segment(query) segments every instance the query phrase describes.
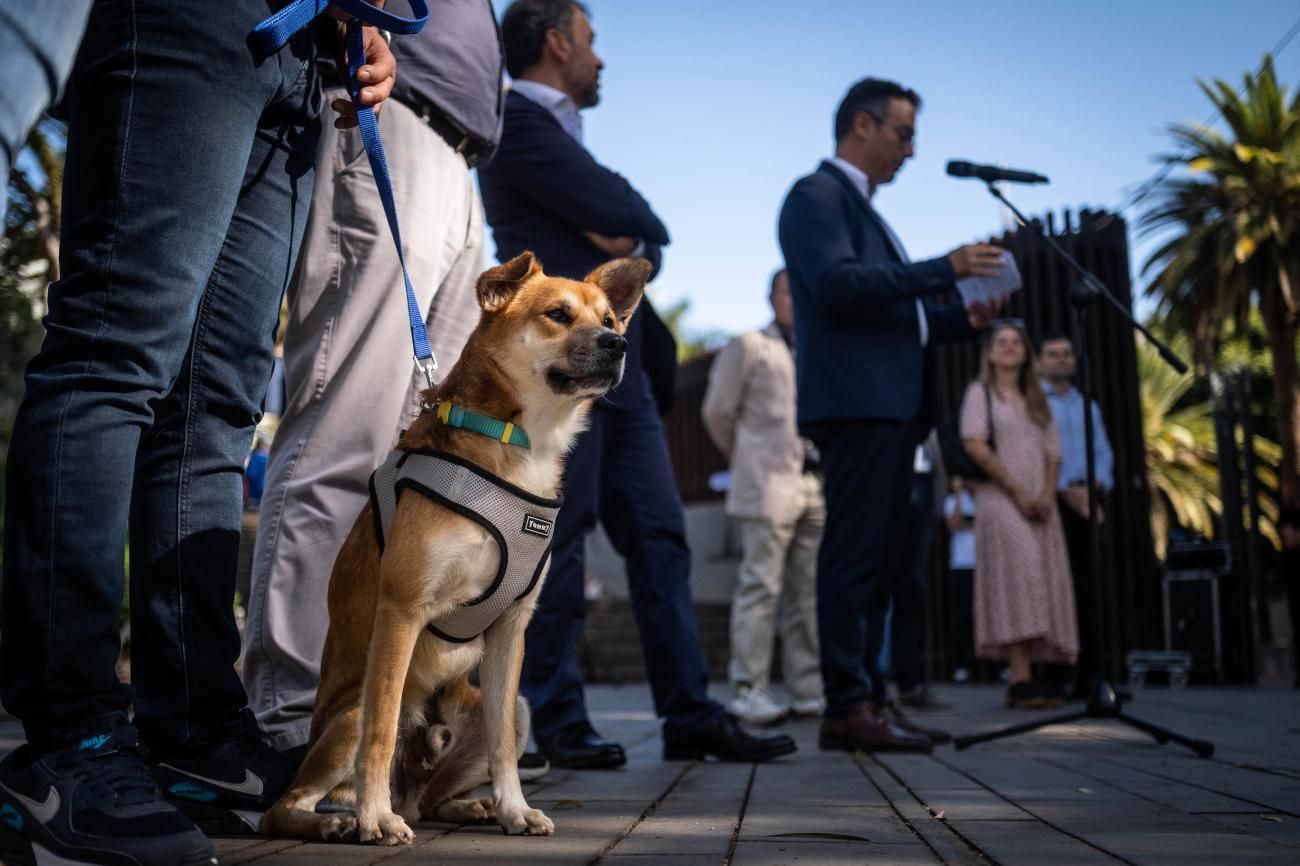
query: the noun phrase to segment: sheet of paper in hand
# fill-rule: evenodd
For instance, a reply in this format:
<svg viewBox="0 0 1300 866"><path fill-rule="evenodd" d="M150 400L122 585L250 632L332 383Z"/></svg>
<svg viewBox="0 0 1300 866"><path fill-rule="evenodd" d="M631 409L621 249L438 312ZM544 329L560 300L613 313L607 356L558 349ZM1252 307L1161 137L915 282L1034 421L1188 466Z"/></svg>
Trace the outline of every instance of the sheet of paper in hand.
<svg viewBox="0 0 1300 866"><path fill-rule="evenodd" d="M1022 281L1014 259L1010 252L1003 252L999 257L1002 266L997 275L990 277L972 276L956 281L964 305L968 307L977 302L988 303L1004 296L1009 296L1022 287Z"/></svg>

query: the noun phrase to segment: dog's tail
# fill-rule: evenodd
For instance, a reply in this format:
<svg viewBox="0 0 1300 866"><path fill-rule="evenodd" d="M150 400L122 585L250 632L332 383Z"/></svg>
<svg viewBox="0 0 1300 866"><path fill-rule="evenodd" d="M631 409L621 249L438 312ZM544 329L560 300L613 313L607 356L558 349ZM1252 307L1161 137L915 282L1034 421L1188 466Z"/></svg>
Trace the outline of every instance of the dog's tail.
<svg viewBox="0 0 1300 866"><path fill-rule="evenodd" d="M422 817L431 817L443 803L490 781L487 732L481 691L463 679L444 688L429 699L426 712L428 726L424 733L424 754L418 761L419 772L412 764L410 755L404 768L408 776L423 776L422 784L413 785L405 792L407 796L418 796L418 811ZM526 699L519 695L516 710L516 754L521 755L526 750L531 730L531 710Z"/></svg>

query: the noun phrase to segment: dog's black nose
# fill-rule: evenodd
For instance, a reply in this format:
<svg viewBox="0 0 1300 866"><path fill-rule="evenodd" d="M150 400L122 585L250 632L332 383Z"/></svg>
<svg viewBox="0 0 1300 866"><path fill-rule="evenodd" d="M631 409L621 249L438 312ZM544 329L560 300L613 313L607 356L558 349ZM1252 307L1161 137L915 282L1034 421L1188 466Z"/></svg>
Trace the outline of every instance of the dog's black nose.
<svg viewBox="0 0 1300 866"><path fill-rule="evenodd" d="M627 343L626 339L622 336L608 331L601 334L597 339L597 345L599 349L616 357L620 357L626 353Z"/></svg>

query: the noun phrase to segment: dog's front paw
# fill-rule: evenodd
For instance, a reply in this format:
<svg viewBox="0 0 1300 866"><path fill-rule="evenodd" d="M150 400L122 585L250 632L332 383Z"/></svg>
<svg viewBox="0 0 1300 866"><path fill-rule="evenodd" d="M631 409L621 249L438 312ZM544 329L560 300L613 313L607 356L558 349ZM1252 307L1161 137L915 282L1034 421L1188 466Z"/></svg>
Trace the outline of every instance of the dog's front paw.
<svg viewBox="0 0 1300 866"><path fill-rule="evenodd" d="M450 800L440 805L435 812L434 820L464 824L484 824L493 822L495 818L495 811L490 797L470 800Z"/></svg>
<svg viewBox="0 0 1300 866"><path fill-rule="evenodd" d="M390 811L369 815L364 812L358 817L358 840L362 843L375 843L385 845L410 844L414 841L414 834L404 819Z"/></svg>
<svg viewBox="0 0 1300 866"><path fill-rule="evenodd" d="M497 821L506 833L512 834L535 835L552 835L555 830L555 825L541 810L528 808L508 810L499 807L496 811Z"/></svg>
<svg viewBox="0 0 1300 866"><path fill-rule="evenodd" d="M348 813L339 813L327 816L320 824L321 841L332 842L356 841L357 837L358 823L355 815Z"/></svg>

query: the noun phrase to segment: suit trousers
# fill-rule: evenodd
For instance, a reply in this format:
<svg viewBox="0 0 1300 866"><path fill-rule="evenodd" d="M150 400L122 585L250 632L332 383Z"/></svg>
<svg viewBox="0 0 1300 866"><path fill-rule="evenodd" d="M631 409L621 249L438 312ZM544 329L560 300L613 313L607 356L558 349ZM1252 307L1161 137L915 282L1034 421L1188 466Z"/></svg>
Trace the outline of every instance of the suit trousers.
<svg viewBox="0 0 1300 866"><path fill-rule="evenodd" d="M246 630L243 675L251 706L278 749L306 744L328 622L327 589L334 559L368 497L368 478L418 412L418 396L427 383L414 366L399 262L359 133L324 124L317 158L318 176L298 271L289 289L289 318L285 335L286 409L272 444L254 554ZM480 315L474 287L482 267L482 213L465 160L405 105L390 99L379 117L411 279L442 371L453 366ZM327 90L326 101L343 95L343 90Z"/></svg>
<svg viewBox="0 0 1300 866"><path fill-rule="evenodd" d="M795 701L814 701L822 696L816 615L816 569L817 553L825 525L825 506L819 475L805 471L792 494L799 505L793 519L786 521L740 517L742 556L731 612L731 657L728 676L733 686L769 687L774 642L779 616L782 641L782 667L785 687Z"/></svg>
<svg viewBox="0 0 1300 866"><path fill-rule="evenodd" d="M599 520L626 565L632 606L657 713L669 727L686 729L722 714L722 707L707 696L708 669L700 646L689 580L690 554L686 542L683 507L676 490L663 431L644 371L634 367L618 393L616 406L602 401L592 410L590 428L581 434L568 458L563 481L564 503L557 518L551 566L527 633L520 692L531 702L534 736L543 741L570 726L588 721L576 649L587 611L584 590L586 536Z"/></svg>
<svg viewBox="0 0 1300 866"><path fill-rule="evenodd" d="M1097 593L1092 579L1089 524L1087 518L1080 515L1059 499L1058 506L1069 558L1078 624L1079 650L1072 677L1068 665L1046 665L1044 674L1050 681L1073 682L1077 694L1082 695L1100 677L1104 675L1104 659L1101 626L1097 614ZM1104 564L1108 526L1103 522L1099 528L1103 564ZM1100 504L1104 509L1109 505L1103 495Z"/></svg>
<svg viewBox="0 0 1300 866"><path fill-rule="evenodd" d="M974 677L976 662L974 651L973 610L973 596L974 570L971 568L949 569L949 622L951 641L951 656L953 668L966 670Z"/></svg>
<svg viewBox="0 0 1300 866"><path fill-rule="evenodd" d="M868 656L879 661L886 638L890 642L887 655L900 691L910 691L926 683L925 646L925 591L933 524L933 476L929 473L916 473L912 476L906 521L888 580L877 582L870 615Z"/></svg>
<svg viewBox="0 0 1300 866"><path fill-rule="evenodd" d="M885 700L885 680L878 663L881 643L880 622L872 607L901 571L899 567L908 522L915 448L919 439L919 422L913 418L905 420L855 419L806 423L803 429L820 450L825 482L827 521L817 565L818 622L822 673L825 683L828 717L847 715L857 704Z"/></svg>

